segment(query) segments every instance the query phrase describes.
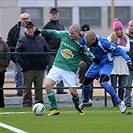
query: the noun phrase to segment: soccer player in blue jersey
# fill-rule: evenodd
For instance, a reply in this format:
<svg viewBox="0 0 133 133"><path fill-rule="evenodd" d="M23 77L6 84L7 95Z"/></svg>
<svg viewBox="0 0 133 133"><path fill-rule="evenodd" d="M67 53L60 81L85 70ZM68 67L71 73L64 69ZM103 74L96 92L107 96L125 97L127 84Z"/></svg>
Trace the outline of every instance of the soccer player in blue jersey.
<svg viewBox="0 0 133 133"><path fill-rule="evenodd" d="M115 56L122 56L126 61L128 65L128 66L132 68L132 63L129 56L126 54L124 50L114 44L110 42L106 39L95 35L97 34L93 31L91 30L87 32L84 38L87 46L90 48L90 52L92 52L95 58L92 60L94 61L86 73L85 78L83 82L83 86L84 96L83 102L80 105L80 109L82 109L89 103L90 97L89 99L91 88L90 84L92 83L94 79L98 80L99 78L100 82L100 85L113 97L117 104L120 109L121 112L124 113L126 112L126 108L125 104L117 95L113 88L108 82L110 79L110 75L112 70L114 66L114 60ZM83 44L82 44L83 46L85 45Z"/></svg>

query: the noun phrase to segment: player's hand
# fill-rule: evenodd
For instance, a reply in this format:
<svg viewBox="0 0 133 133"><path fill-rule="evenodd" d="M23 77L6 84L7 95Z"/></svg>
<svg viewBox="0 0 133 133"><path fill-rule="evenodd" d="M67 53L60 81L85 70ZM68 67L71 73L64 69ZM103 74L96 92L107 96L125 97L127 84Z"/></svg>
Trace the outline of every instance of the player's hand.
<svg viewBox="0 0 133 133"><path fill-rule="evenodd" d="M133 63L131 62L129 62L127 63L129 70L133 70Z"/></svg>
<svg viewBox="0 0 133 133"><path fill-rule="evenodd" d="M85 54L86 52L84 49L84 47L80 47L80 52L81 54Z"/></svg>
<svg viewBox="0 0 133 133"><path fill-rule="evenodd" d="M101 61L101 59L99 58L94 58L93 61L94 63L99 64Z"/></svg>

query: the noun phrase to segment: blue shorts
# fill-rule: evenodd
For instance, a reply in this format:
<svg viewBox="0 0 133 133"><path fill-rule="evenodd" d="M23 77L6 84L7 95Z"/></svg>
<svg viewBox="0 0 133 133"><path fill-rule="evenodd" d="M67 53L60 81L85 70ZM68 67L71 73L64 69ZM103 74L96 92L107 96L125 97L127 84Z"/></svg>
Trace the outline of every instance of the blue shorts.
<svg viewBox="0 0 133 133"><path fill-rule="evenodd" d="M100 63L100 65L93 63L88 70L85 75L86 78L93 78L98 80L101 75L107 75L110 79L110 75L114 66L113 62L110 62L110 63L102 65Z"/></svg>

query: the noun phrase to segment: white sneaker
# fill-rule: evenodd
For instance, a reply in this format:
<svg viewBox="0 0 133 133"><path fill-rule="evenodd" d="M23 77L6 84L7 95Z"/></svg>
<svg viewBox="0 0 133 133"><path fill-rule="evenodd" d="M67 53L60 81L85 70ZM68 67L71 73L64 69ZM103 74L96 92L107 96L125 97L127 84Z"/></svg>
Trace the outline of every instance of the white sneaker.
<svg viewBox="0 0 133 133"><path fill-rule="evenodd" d="M124 113L126 112L126 107L124 102L122 100L122 102L118 104L118 106L121 112Z"/></svg>
<svg viewBox="0 0 133 133"><path fill-rule="evenodd" d="M90 98L88 102L82 102L79 106L80 109L83 110L85 106L86 107L91 107L92 105L92 100Z"/></svg>

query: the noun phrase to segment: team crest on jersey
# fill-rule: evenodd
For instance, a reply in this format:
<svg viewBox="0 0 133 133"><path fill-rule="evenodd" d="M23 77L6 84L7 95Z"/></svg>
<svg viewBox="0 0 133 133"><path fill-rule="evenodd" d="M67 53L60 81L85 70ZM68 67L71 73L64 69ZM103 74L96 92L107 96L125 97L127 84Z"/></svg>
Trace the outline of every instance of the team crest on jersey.
<svg viewBox="0 0 133 133"><path fill-rule="evenodd" d="M68 49L63 49L65 50L61 50L61 53L64 58L72 58L74 56L70 50Z"/></svg>
<svg viewBox="0 0 133 133"><path fill-rule="evenodd" d="M115 46L111 45L110 48L112 50L116 49L115 48Z"/></svg>

